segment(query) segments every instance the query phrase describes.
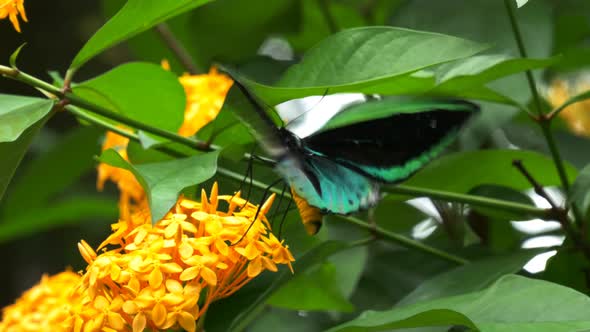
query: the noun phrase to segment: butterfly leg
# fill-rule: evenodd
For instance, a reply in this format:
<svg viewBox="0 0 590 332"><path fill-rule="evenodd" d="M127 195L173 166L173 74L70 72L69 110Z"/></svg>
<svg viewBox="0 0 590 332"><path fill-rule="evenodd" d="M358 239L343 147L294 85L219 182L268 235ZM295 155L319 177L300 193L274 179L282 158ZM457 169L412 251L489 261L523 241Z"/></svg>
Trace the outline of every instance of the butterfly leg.
<svg viewBox="0 0 590 332"><path fill-rule="evenodd" d="M284 223L286 219L287 214L290 210L291 204L292 206L293 201L291 198L288 203L287 207L284 212L281 220L279 228L278 239L281 240L282 236L282 232Z"/></svg>
<svg viewBox="0 0 590 332"><path fill-rule="evenodd" d="M272 215L271 218L271 228L275 229L274 228L274 223L275 217L280 208L282 204L283 199L284 199L287 186L286 182L285 184L284 182L283 187L280 196L278 204L276 205Z"/></svg>
<svg viewBox="0 0 590 332"><path fill-rule="evenodd" d="M260 212L262 205L262 204L267 198L269 194L271 189L283 180L282 178L279 179L271 183L270 185L265 188L262 198L261 202L258 206L257 210L254 217L252 221L244 233L238 241L232 244L230 244L230 246L234 246L240 243L245 237L254 224L256 222Z"/></svg>

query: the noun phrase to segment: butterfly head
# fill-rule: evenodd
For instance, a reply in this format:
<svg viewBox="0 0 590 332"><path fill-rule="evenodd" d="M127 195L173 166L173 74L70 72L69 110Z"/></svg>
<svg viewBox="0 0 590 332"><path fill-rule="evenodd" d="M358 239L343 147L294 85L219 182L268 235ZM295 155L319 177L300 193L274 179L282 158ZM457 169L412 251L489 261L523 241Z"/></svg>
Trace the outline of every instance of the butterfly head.
<svg viewBox="0 0 590 332"><path fill-rule="evenodd" d="M279 130L283 146L285 147L286 153L294 153L301 152L303 149L302 143L300 138L286 128L282 127L283 128L279 128Z"/></svg>

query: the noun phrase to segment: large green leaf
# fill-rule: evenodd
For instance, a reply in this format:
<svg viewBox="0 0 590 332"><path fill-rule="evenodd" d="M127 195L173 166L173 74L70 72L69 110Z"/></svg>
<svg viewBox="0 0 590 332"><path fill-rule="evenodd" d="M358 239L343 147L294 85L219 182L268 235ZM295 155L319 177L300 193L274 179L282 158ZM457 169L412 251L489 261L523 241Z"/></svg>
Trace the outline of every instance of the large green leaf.
<svg viewBox="0 0 590 332"><path fill-rule="evenodd" d="M576 204L578 208L582 209L585 216L590 209L590 164L581 170L578 176L575 180L571 187L569 196L572 202Z"/></svg>
<svg viewBox="0 0 590 332"><path fill-rule="evenodd" d="M290 272L283 270L276 276L275 281L248 306L238 315L233 319L228 331L243 331L256 317L264 307L270 296L279 288L286 284L293 276ZM327 241L309 251L302 257L297 259L293 266L296 273L302 273L308 269L313 267L322 262L328 257L338 252L351 248L350 244L334 241Z"/></svg>
<svg viewBox="0 0 590 332"><path fill-rule="evenodd" d="M32 140L36 134L48 119L49 115L46 116L27 128L14 142L6 142L0 143L0 156L2 156L2 162L0 162L0 200L1 200L17 168L25 154Z"/></svg>
<svg viewBox="0 0 590 332"><path fill-rule="evenodd" d="M447 95L460 92L466 89L470 89L476 86L480 86L504 77L529 70L547 67L556 62L559 58L535 59L512 58L506 55L494 54L477 55L464 60L454 62L454 63L442 65L437 71L437 79L439 84L431 93Z"/></svg>
<svg viewBox="0 0 590 332"><path fill-rule="evenodd" d="M89 40L75 57L71 65L71 69L77 69L93 57L112 46L152 27L157 24L182 13L202 5L212 0L129 0L118 13L114 16L100 29Z"/></svg>
<svg viewBox="0 0 590 332"><path fill-rule="evenodd" d="M80 223L80 221L98 218L113 221L118 217L118 211L116 202L112 200L103 198L83 197L76 197L45 205L35 209L22 210L20 214L15 214L5 218L0 223L0 243L14 240L27 235L45 231L61 226Z"/></svg>
<svg viewBox="0 0 590 332"><path fill-rule="evenodd" d="M150 206L152 218L152 222L158 221L167 213L177 200L180 193L183 189L193 186L205 181L213 176L217 170L217 159L219 151L201 154L185 158L153 163L149 163L137 165L133 165L124 160L116 151L110 149L103 152L99 159L100 161L116 167L126 169L132 172L145 190L147 194Z"/></svg>
<svg viewBox="0 0 590 332"><path fill-rule="evenodd" d="M485 290L417 303L380 312L370 311L364 313L354 320L330 329L329 332L380 331L419 327L460 325L477 331L488 332L533 331L538 332L564 332L590 330L590 320L586 312L590 309L590 297L566 287L544 281L531 279L514 275L509 275L502 278Z"/></svg>
<svg viewBox="0 0 590 332"><path fill-rule="evenodd" d="M174 74L156 65L148 63L135 62L121 65L102 75L79 84L73 88L73 92L89 101L114 111L119 112L131 118L147 124L171 131L176 132L183 122L186 99L184 89Z"/></svg>
<svg viewBox="0 0 590 332"><path fill-rule="evenodd" d="M432 162L407 181L404 184L420 187L464 193L479 185L486 184L492 184L504 186L519 190L529 189L531 186L527 180L512 164L512 160L521 160L532 176L545 186L557 186L561 183L554 165L551 159L539 153L520 150L481 150L448 154ZM574 167L566 163L566 172L572 181L578 172Z"/></svg>
<svg viewBox="0 0 590 332"><path fill-rule="evenodd" d="M1 205L0 216L6 217L10 215L17 215L29 209L47 204L49 200L75 182L85 173L95 166L92 158L98 151L98 141L101 131L91 127L78 127L63 137L50 149L20 169L19 176L12 184L10 194Z"/></svg>
<svg viewBox="0 0 590 332"><path fill-rule="evenodd" d="M330 93L355 91L370 92L373 86L393 83L399 77L419 70L473 55L484 50L487 46L464 39L440 34L389 27L365 27L345 30L329 37L307 52L302 62L291 67L275 88L250 82L245 82L259 96L268 103L273 105L286 100L312 95L323 95L328 89Z"/></svg>
<svg viewBox="0 0 590 332"><path fill-rule="evenodd" d="M470 263L456 268L438 275L423 283L399 302L396 306L406 305L439 298L457 295L481 290L489 286L498 279L504 275L518 272L527 262L539 252L530 250L531 251L523 251L496 257L492 257Z"/></svg>
<svg viewBox="0 0 590 332"><path fill-rule="evenodd" d="M36 123L50 112L54 104L53 100L37 98L0 94L0 142L12 142L18 139L23 132L32 125Z"/></svg>

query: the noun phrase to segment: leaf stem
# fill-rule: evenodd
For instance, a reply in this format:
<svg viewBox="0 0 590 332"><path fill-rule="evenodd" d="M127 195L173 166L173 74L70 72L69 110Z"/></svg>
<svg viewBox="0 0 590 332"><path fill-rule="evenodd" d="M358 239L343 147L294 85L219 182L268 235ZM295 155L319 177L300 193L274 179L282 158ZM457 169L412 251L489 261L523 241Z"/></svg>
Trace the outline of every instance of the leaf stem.
<svg viewBox="0 0 590 332"><path fill-rule="evenodd" d="M190 54L181 42L179 41L166 23L160 23L154 28L168 47L175 55L180 62L190 74L196 74L204 72L201 67L200 69L193 60Z"/></svg>
<svg viewBox="0 0 590 332"><path fill-rule="evenodd" d="M563 187L566 192L569 191L569 183L563 162L558 149L557 148L553 135L550 129L551 117L549 117L543 113L541 101L535 81L531 70L527 70L526 73L527 80L534 100L538 116L537 121L540 125L556 167ZM514 8L511 0L504 0L504 2L511 26L521 57L526 58L528 57L520 29L518 25Z"/></svg>
<svg viewBox="0 0 590 332"><path fill-rule="evenodd" d="M548 219L551 215L551 210L539 208L535 206L508 201L486 197L457 193L404 185L396 185L396 186L383 187L382 191L393 194L399 194L408 195L414 197L427 197L452 202L465 203L477 206L494 208L510 212L523 213L533 216Z"/></svg>
<svg viewBox="0 0 590 332"><path fill-rule="evenodd" d="M330 11L329 4L329 0L318 0L319 7L322 14L331 34L333 34L339 32L340 30L335 20Z"/></svg>
<svg viewBox="0 0 590 332"><path fill-rule="evenodd" d="M3 76L17 80L50 93L67 104L78 106L91 112L108 118L138 130L142 130L192 148L203 151L210 151L211 147L204 142L199 141L186 137L181 136L172 132L152 126L112 111L104 107L95 104L77 96L71 92L63 91L59 88L30 75L18 70L0 65L0 72Z"/></svg>
<svg viewBox="0 0 590 332"><path fill-rule="evenodd" d="M418 241L396 233L384 229L376 225L370 224L354 217L348 216L338 216L345 221L365 229L385 239L409 249L414 249L437 257L459 265L467 264L469 261L463 258L446 252Z"/></svg>

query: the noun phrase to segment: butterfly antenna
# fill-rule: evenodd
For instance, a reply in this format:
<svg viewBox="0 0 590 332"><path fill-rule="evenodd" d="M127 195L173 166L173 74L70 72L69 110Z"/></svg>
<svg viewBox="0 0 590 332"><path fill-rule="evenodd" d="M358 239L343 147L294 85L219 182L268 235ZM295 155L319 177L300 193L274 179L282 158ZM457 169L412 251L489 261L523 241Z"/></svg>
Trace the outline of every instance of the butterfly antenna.
<svg viewBox="0 0 590 332"><path fill-rule="evenodd" d="M283 214L279 228L278 238L281 239L282 237L282 232L284 223L287 215L293 202L293 199L290 199L286 209L285 210Z"/></svg>
<svg viewBox="0 0 590 332"><path fill-rule="evenodd" d="M280 196L279 201L275 208L271 217L271 228L274 228L274 223L275 217L281 206L284 198L287 186L286 182L285 184L284 182L283 187Z"/></svg>
<svg viewBox="0 0 590 332"><path fill-rule="evenodd" d="M243 240L254 224L256 222L260 212L263 203L259 203L257 210L254 217L252 221L244 233L238 241L232 244L230 244L230 246L234 246L238 244ZM261 202L265 201L270 191L270 189L282 181L282 178L279 179L271 183L265 190L263 194Z"/></svg>
<svg viewBox="0 0 590 332"><path fill-rule="evenodd" d="M326 89L326 90L319 101L316 102L315 105L311 106L311 107L300 114L298 115L287 123L286 126L287 126L291 123L295 122L296 121L309 112L315 108L321 103L328 93L329 89Z"/></svg>

